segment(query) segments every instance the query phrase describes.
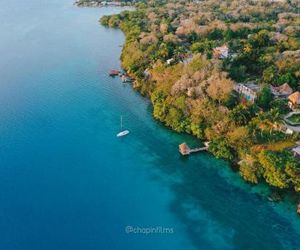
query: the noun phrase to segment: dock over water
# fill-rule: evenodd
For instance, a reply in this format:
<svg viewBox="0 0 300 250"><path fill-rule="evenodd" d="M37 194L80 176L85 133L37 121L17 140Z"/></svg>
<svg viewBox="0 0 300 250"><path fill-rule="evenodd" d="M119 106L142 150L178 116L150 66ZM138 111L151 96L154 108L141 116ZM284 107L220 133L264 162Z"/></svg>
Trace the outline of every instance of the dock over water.
<svg viewBox="0 0 300 250"><path fill-rule="evenodd" d="M203 151L207 151L208 150L209 142L205 142L204 145L206 146L202 147L195 148L191 148L185 143L183 143L179 145L179 152L183 155L189 155L189 154Z"/></svg>

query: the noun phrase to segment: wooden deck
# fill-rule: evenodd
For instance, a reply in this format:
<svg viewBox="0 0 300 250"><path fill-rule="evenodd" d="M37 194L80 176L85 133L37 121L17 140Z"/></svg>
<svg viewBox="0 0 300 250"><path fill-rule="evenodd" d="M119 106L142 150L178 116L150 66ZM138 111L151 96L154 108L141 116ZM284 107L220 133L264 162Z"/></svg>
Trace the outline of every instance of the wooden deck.
<svg viewBox="0 0 300 250"><path fill-rule="evenodd" d="M198 148L190 149L190 153L194 153L203 151L207 151L208 149L208 147L202 147Z"/></svg>
<svg viewBox="0 0 300 250"><path fill-rule="evenodd" d="M208 150L209 142L205 142L204 145L205 145L204 147L200 147L191 149L186 143L183 143L179 145L179 152L183 155L189 155L189 154L203 151L207 151Z"/></svg>

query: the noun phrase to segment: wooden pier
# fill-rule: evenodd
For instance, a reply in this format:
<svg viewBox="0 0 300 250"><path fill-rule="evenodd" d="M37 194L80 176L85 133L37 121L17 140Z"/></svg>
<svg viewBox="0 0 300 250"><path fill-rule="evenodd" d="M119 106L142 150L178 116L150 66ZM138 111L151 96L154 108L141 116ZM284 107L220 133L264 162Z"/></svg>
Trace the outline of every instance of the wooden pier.
<svg viewBox="0 0 300 250"><path fill-rule="evenodd" d="M205 145L204 147L200 147L191 149L186 143L183 143L179 145L179 152L183 155L189 155L189 154L203 151L207 151L208 150L209 142L205 142L204 145Z"/></svg>

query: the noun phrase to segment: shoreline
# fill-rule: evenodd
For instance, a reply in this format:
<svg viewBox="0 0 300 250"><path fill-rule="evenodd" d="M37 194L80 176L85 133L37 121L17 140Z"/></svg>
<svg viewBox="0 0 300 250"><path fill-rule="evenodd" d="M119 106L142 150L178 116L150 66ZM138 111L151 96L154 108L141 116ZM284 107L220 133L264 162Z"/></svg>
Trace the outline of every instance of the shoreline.
<svg viewBox="0 0 300 250"><path fill-rule="evenodd" d="M95 8L112 7L130 7L133 5L129 4L122 3L116 2L104 2L106 3L96 1L92 1L88 2L79 0L75 2L74 1L74 5L81 8Z"/></svg>
<svg viewBox="0 0 300 250"><path fill-rule="evenodd" d="M125 69L123 65L124 61L123 54L127 39L127 33L122 26L118 25L112 28L117 28L121 30L125 36L126 37L125 42L122 46L122 52L120 56L121 62L121 67L123 68L133 81L132 84L132 88L139 92L140 95L145 96L151 100L151 99L148 93L144 91L143 90L140 85L140 81L142 81L142 79L141 79L131 72ZM271 198L274 201L280 201L284 200L285 196L281 194L285 194L289 196L291 196L290 195L298 199L299 197L299 193L295 192L290 186L290 188L282 189L275 187L266 182L265 183L270 189L270 193L269 197L272 196L277 197L276 199ZM232 159L224 159L230 164L232 171L238 171L240 166L237 164L242 160L237 156ZM165 121L159 119L152 114L152 116L155 120L160 122L161 123L166 127L172 130L173 131L177 131L174 129L169 125L165 123ZM185 133L193 136L194 138L199 139L198 137L190 133L179 131L179 133ZM209 153L213 156L218 159L220 157L218 157L212 152L208 150ZM250 184L254 184L253 183L249 183L242 175L240 179L244 179L244 181ZM116 5L109 5L112 7L121 7L119 6L121 5L114 6ZM151 101L151 105L154 109L154 105L152 101ZM104 6L98 3L98 6L103 7L105 7ZM201 141L206 141L202 137ZM279 200L278 198L277 200L278 196L280 196ZM122 7L126 7L127 6L120 6ZM100 24L104 26L106 25ZM263 180L258 180L261 181Z"/></svg>
<svg viewBox="0 0 300 250"><path fill-rule="evenodd" d="M291 188L287 189L279 189L270 185L265 182L264 184L268 188L269 192L268 194L259 193L260 196L270 202L283 202L288 198L288 202L296 207L300 204L296 201L300 198L299 194ZM154 107L150 96L142 92L139 86L138 81L141 79L136 79L135 75L130 72L126 71L121 65L121 69L125 71L128 76L132 79L132 89L138 92L142 96L146 97L150 101L152 110ZM230 169L234 172L238 172L240 167L239 162L242 159L238 158L231 159L233 160L224 159L229 165ZM152 118L157 122L158 122L168 129L174 132L191 136L196 139L199 139L195 135L185 132L178 132L171 127L167 125L164 121L161 121L155 117L152 112ZM221 159L214 155L211 151L207 150L206 152L216 159ZM258 185L249 182L245 180L242 176L240 176L243 181L252 186ZM121 30L126 38L126 32L120 27L115 27L120 30ZM205 139L200 139L200 144L204 144ZM121 63L123 63L122 56L123 50L120 56ZM121 47L124 49L124 43ZM100 23L103 27L105 25ZM182 157L189 157L188 155ZM296 217L298 214L296 211ZM125 42L126 44L126 39Z"/></svg>

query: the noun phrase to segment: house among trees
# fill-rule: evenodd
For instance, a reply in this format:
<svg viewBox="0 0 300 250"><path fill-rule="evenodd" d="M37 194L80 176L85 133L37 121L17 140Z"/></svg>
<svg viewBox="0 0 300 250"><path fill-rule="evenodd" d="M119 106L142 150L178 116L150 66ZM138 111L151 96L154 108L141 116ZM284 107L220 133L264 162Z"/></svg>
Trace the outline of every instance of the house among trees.
<svg viewBox="0 0 300 250"><path fill-rule="evenodd" d="M191 54L185 55L183 54L179 56L180 60L181 63L186 64L187 64L191 62L193 58L193 54Z"/></svg>
<svg viewBox="0 0 300 250"><path fill-rule="evenodd" d="M190 148L187 144L179 144L179 152L183 155L209 150L214 156L233 162L241 162L238 170L243 178L252 183L260 183L264 181L275 188L300 191L299 167L300 161L293 154L299 155L299 145L295 145L296 141L300 140L297 126L299 115L292 113L290 118L286 114L289 110L287 103L300 109L300 94L292 93L299 90L299 64L300 54L299 31L299 14L295 2L300 0L283 0L284 4L275 2L280 0L268 0L264 1L254 0L211 1L197 0L186 1L172 0L160 1L118 0L124 2L143 2L136 5L134 10L119 14L101 17L101 24L114 28L122 28L126 38L121 58L123 67L136 81L134 85L138 91L150 97L154 118L180 133L189 133L198 138L211 141L209 148L205 147ZM269 84L276 83L272 89ZM236 93L231 93L234 87Z"/></svg>
<svg viewBox="0 0 300 250"><path fill-rule="evenodd" d="M298 146L294 148L293 147L292 151L295 157L300 157L300 146Z"/></svg>
<svg viewBox="0 0 300 250"><path fill-rule="evenodd" d="M299 108L300 106L300 92L298 91L296 92L295 92L288 97L289 102L288 103L289 107L294 110Z"/></svg>
<svg viewBox="0 0 300 250"><path fill-rule="evenodd" d="M229 55L229 49L227 45L222 45L224 46L214 48L213 51L213 55L215 58L224 59L228 57Z"/></svg>
<svg viewBox="0 0 300 250"><path fill-rule="evenodd" d="M100 3L104 6L109 5L117 6L121 6L121 2L113 1L103 1Z"/></svg>
<svg viewBox="0 0 300 250"><path fill-rule="evenodd" d="M245 99L246 99L251 102L254 102L257 97L261 87L254 83L239 83L234 86L234 90L240 94L241 95L245 97Z"/></svg>
<svg viewBox="0 0 300 250"><path fill-rule="evenodd" d="M168 65L170 65L175 61L174 58L171 58L166 61Z"/></svg>
<svg viewBox="0 0 300 250"><path fill-rule="evenodd" d="M271 90L272 94L276 97L286 97L292 94L293 92L292 88L287 84L289 83L285 83L282 85L277 87L275 86L271 86Z"/></svg>
<svg viewBox="0 0 300 250"><path fill-rule="evenodd" d="M151 77L151 73L149 69L148 68L144 70L144 75L145 79L149 79Z"/></svg>

